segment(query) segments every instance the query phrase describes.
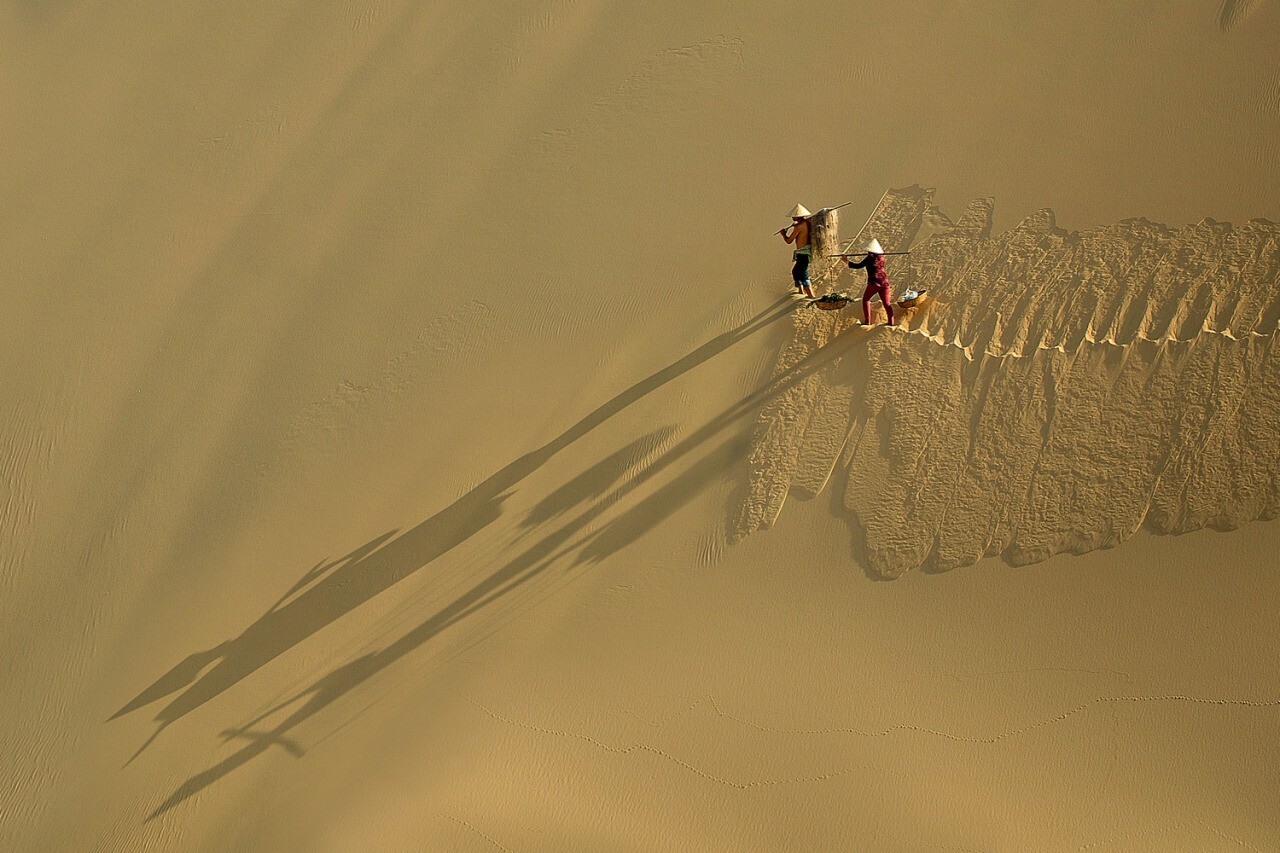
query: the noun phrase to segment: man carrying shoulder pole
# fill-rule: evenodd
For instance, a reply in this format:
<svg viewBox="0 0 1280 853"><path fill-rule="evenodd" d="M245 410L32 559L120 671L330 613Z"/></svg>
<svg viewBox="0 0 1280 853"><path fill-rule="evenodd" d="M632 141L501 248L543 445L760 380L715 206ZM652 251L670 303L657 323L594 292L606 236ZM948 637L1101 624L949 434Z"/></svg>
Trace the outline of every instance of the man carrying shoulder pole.
<svg viewBox="0 0 1280 853"><path fill-rule="evenodd" d="M813 214L802 205L797 204L790 213L792 224L778 231L788 245L793 243L796 247L793 254L794 262L792 273L795 290L811 299L814 299L808 272L812 251L810 229L808 218Z"/></svg>

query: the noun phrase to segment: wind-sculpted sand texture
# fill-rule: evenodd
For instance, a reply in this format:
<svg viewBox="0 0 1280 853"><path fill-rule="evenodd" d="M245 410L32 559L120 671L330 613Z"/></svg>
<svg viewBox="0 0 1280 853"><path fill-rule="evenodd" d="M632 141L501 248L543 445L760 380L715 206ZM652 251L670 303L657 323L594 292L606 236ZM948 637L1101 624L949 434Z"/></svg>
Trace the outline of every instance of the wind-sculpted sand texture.
<svg viewBox="0 0 1280 853"><path fill-rule="evenodd" d="M858 327L856 305L842 313L797 312L794 337L779 358L782 371L823 346L847 350L762 410L751 455L751 480L736 530L741 536L773 523L791 489L814 496L834 480L837 504L853 529L855 553L878 576L893 578L915 567L944 570L1000 554L1012 565L1115 546L1144 526L1166 534L1207 527L1227 529L1276 516L1280 505L1280 362L1272 356L1280 313L1280 227L1260 219L1238 227L1209 221L1175 230L1139 218L1092 231L1069 233L1056 228L1051 211L1040 211L1003 235L990 237L991 200L974 201L954 225L933 206L931 191L914 188L888 193L869 229L895 249L919 237L910 257L890 267L894 290L929 288L933 305L910 312L902 330Z"/></svg>
<svg viewBox="0 0 1280 853"><path fill-rule="evenodd" d="M1219 27L1224 32L1230 31L1254 13L1262 5L1260 0L1223 0L1219 15Z"/></svg>
<svg viewBox="0 0 1280 853"><path fill-rule="evenodd" d="M548 0L111 3L0 1L0 301L9 324L0 343L0 784L0 852L867 850L876 851L1280 850L1279 633L1280 523L1252 524L1230 535L1137 536L1124 547L1014 571L991 559L960 571L873 584L850 558L883 575L1001 553L1013 562L1120 541L1137 528L1225 527L1275 511L1275 240L1280 215L1280 0L1090 3L805 2L802 12L773 4ZM928 286L940 302L901 333L852 327L859 310L817 312L789 296L792 249L777 234L794 204L833 209L843 249L866 221L889 250L893 287ZM821 258L810 269L816 291L862 288L844 266ZM926 189L884 189L926 177L952 194L944 206Z"/></svg>

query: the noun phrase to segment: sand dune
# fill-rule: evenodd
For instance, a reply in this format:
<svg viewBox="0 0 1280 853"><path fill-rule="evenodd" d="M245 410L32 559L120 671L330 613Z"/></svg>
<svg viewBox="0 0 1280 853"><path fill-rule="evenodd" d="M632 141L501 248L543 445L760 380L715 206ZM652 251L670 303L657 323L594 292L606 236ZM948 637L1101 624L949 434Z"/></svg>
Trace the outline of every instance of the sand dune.
<svg viewBox="0 0 1280 853"><path fill-rule="evenodd" d="M932 230L895 269L895 286L929 290L936 302L908 312L901 329L857 327L852 307L841 316L809 310L796 314L796 334L777 370L784 374L834 347L841 352L770 403L762 415L752 456L752 484L738 525L740 536L774 522L791 487L815 495L832 481L858 543L856 556L882 576L895 577L914 567L947 569L996 555L1018 564L1118 545L1144 525L1161 533L1181 533L1207 526L1225 530L1280 514L1280 373L1272 350L1280 333L1280 228L1260 219L1240 228L1208 221L1176 231L1142 220L1071 235L1054 227L1051 211L1041 211L1005 234L990 237L990 200L972 203L954 227L931 206L932 192L916 189L891 193L869 228L905 247L927 220Z"/></svg>
<svg viewBox="0 0 1280 853"><path fill-rule="evenodd" d="M1280 607L1276 513L1276 226L1280 180L1275 2L1075 3L625 3L601 0L166 3L0 2L0 291L8 325L0 344L0 851L810 850L1280 850L1275 615ZM841 204L846 230L867 218L888 247L914 249L891 267L895 287L927 286L937 300L896 333L849 328L851 315L804 310L788 296L789 249L773 234L794 203Z"/></svg>

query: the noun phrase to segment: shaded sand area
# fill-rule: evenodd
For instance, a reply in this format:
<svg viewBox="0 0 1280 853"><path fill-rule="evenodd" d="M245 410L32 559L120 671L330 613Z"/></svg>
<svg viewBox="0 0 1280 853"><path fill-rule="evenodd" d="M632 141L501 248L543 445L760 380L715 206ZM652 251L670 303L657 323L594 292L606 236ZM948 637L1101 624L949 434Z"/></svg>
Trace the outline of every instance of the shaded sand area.
<svg viewBox="0 0 1280 853"><path fill-rule="evenodd" d="M1208 221L1176 230L1139 219L1084 233L1058 230L1052 212L1044 209L1002 235L991 237L991 200L974 201L955 224L932 205L932 190L888 192L866 229L891 246L908 246L927 228L927 235L896 265L889 259L897 289L927 290L933 302L905 311L898 329L862 327L856 306L842 313L802 311L794 319L795 333L776 370L783 377L834 346L839 352L767 404L751 455L751 482L737 529L740 536L773 522L792 487L813 496L834 481L834 499L848 516L861 563L887 578L919 566L944 570L999 554L1014 565L1118 545L1144 525L1163 533L1181 533L1207 526L1228 530L1280 511L1280 356L1272 355L1280 324L1280 227L1261 219L1239 227Z"/></svg>
<svg viewBox="0 0 1280 853"><path fill-rule="evenodd" d="M780 850L1280 850L1273 224L1280 219L1280 3L0 2L0 851ZM876 213L884 242L911 242L894 287L928 284L937 308L897 335L800 308L787 294L788 251L772 234L795 203L850 202L844 225Z"/></svg>

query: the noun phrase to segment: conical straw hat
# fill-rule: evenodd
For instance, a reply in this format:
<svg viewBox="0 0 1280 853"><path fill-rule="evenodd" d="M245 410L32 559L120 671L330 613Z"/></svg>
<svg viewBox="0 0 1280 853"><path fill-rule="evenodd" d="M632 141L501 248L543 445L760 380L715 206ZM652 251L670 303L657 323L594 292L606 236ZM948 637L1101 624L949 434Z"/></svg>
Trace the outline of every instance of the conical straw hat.
<svg viewBox="0 0 1280 853"><path fill-rule="evenodd" d="M800 204L797 204L789 214L790 218L804 218L812 215L810 211Z"/></svg>
<svg viewBox="0 0 1280 853"><path fill-rule="evenodd" d="M864 250L869 253L876 254L884 254L884 250L878 240L873 238L865 247Z"/></svg>

